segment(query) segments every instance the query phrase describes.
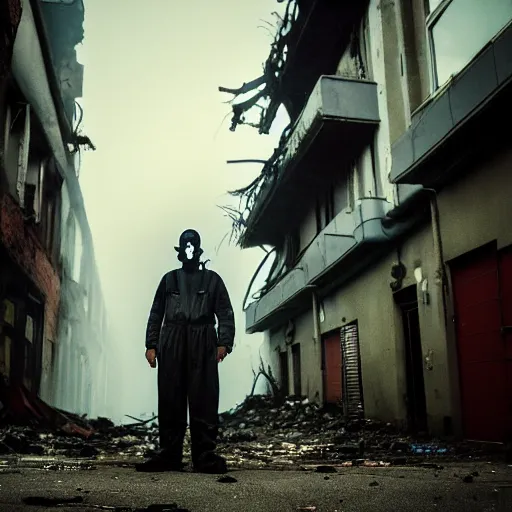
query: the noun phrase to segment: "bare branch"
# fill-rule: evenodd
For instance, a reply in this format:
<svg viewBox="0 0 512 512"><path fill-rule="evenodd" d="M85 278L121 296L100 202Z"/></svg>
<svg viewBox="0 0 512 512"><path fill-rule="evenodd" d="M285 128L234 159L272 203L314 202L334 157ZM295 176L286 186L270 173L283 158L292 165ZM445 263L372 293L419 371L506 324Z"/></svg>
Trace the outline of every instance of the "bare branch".
<svg viewBox="0 0 512 512"><path fill-rule="evenodd" d="M263 75L258 78L249 82L245 83L238 89L233 89L227 88L220 86L219 89L220 92L228 93L232 94L236 96L249 92L266 83L266 77L267 76Z"/></svg>
<svg viewBox="0 0 512 512"><path fill-rule="evenodd" d="M254 159L243 159L239 160L229 160L225 163L229 164L248 163L253 163L266 164L267 162L267 160Z"/></svg>

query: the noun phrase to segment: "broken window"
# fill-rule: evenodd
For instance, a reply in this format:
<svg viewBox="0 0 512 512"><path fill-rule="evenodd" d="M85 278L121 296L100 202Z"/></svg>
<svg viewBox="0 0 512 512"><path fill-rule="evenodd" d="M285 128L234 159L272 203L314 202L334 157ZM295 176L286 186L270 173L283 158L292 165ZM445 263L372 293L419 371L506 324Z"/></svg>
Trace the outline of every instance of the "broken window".
<svg viewBox="0 0 512 512"><path fill-rule="evenodd" d="M433 12L428 23L432 58L433 88L437 89L462 70L492 38L512 20L512 2L508 0L453 0L446 5ZM431 2L431 7L435 2Z"/></svg>
<svg viewBox="0 0 512 512"><path fill-rule="evenodd" d="M42 161L38 158L30 155L26 174L25 189L25 197L24 206L27 216L34 220L38 224L41 219L42 195L43 191L44 165Z"/></svg>
<svg viewBox="0 0 512 512"><path fill-rule="evenodd" d="M49 255L55 259L57 255L56 254L58 235L60 224L58 216L60 209L60 193L62 185L62 180L60 176L53 160L43 162L43 181L41 206L40 229L40 234L41 240Z"/></svg>

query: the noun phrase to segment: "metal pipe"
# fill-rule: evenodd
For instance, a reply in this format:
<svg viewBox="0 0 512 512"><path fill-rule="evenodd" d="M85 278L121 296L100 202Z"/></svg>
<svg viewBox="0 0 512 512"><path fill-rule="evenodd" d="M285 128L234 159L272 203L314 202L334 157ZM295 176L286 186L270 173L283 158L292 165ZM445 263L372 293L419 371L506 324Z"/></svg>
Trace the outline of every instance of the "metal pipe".
<svg viewBox="0 0 512 512"><path fill-rule="evenodd" d="M318 287L315 285L308 285L304 288L312 289L312 304L313 326L313 340L315 344L320 342L320 338L319 314L318 307L318 299L315 291Z"/></svg>

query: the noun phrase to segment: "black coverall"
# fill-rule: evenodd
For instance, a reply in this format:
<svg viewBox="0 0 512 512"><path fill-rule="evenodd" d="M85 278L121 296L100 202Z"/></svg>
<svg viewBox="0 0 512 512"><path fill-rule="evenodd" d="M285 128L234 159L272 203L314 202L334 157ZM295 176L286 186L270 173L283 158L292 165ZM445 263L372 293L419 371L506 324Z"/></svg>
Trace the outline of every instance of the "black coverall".
<svg viewBox="0 0 512 512"><path fill-rule="evenodd" d="M215 451L218 428L219 380L218 374L217 347L225 346L229 354L233 347L235 331L234 316L229 296L223 280L217 273L207 269L188 271L180 269L167 273L162 279L157 290L148 320L146 339L146 349L156 349L158 366L158 409L161 456L172 462L181 463L187 421L187 397L189 406L193 466L199 466L205 454ZM215 328L215 316L218 321L217 332Z"/></svg>

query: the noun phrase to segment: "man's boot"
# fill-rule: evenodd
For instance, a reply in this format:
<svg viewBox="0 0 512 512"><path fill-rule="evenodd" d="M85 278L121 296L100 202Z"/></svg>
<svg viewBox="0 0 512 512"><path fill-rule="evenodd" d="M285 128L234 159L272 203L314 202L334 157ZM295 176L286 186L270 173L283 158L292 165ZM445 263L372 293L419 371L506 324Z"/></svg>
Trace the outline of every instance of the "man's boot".
<svg viewBox="0 0 512 512"><path fill-rule="evenodd" d="M157 455L144 462L135 464L135 468L137 472L156 472L179 471L183 471L184 464L180 461L174 461L161 456Z"/></svg>
<svg viewBox="0 0 512 512"><path fill-rule="evenodd" d="M224 474L228 472L227 464L224 458L214 452L203 452L197 459L194 463L194 469L196 472L212 474Z"/></svg>

